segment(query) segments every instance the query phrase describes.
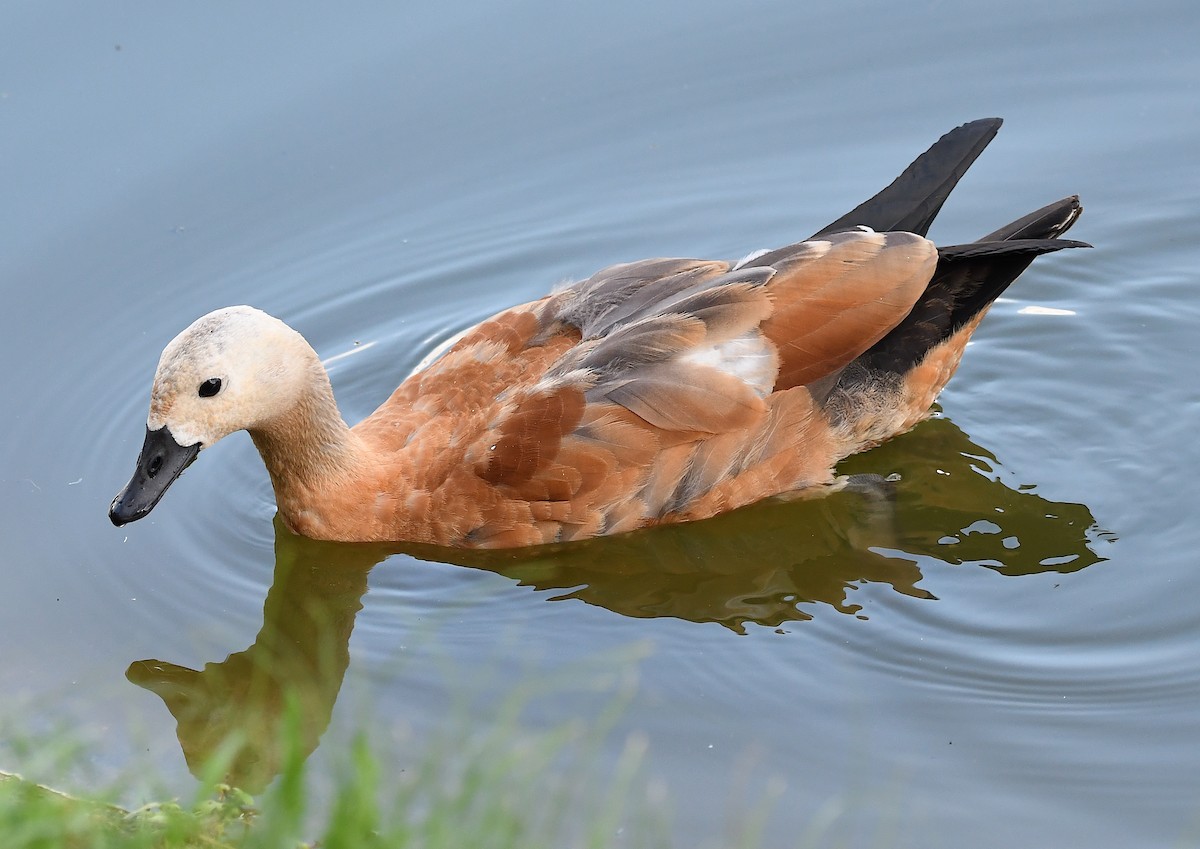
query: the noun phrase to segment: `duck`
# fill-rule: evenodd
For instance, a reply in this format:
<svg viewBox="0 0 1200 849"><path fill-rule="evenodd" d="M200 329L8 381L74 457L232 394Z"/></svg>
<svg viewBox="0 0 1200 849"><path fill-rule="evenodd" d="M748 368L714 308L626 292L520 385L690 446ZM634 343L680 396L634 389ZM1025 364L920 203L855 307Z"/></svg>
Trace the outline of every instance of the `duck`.
<svg viewBox="0 0 1200 849"><path fill-rule="evenodd" d="M1089 244L1061 238L1083 211L1077 195L1053 202L969 243L938 247L925 236L950 192L998 131L1001 118L968 122L946 133L883 190L803 241L730 261L660 258L618 264L481 322L400 384L375 412L351 428L339 412L329 377L312 345L283 321L248 305L219 309L196 320L165 346L153 378L144 442L131 479L110 504L109 517L117 527L146 516L199 453L233 432L247 430L270 476L279 517L295 534L328 541L410 543L459 548L512 548L564 542L707 518L768 498L837 488L836 463L904 432L926 418L991 304L1040 255Z"/></svg>

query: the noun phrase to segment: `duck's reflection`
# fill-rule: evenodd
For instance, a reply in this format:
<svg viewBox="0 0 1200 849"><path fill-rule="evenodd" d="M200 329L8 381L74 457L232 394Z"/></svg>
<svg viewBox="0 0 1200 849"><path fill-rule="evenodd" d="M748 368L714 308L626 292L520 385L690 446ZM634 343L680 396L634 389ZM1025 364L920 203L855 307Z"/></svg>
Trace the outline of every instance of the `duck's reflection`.
<svg viewBox="0 0 1200 849"><path fill-rule="evenodd" d="M861 616L861 609L848 599L856 586L880 582L909 597L933 598L919 583L922 563L975 563L1010 575L1076 571L1103 559L1095 550L1104 537L1085 505L1052 502L1025 488L1012 489L996 477L997 461L948 420L935 418L887 445L845 463L840 472L900 474L890 499L877 492L841 491L825 497L762 504L702 522L553 547L497 552L319 543L293 535L277 523L275 580L265 603L263 626L253 646L198 671L155 660L137 661L128 669L129 680L159 695L177 720L179 742L194 773L222 746L234 749L228 780L254 792L280 770L283 708L292 699L299 705L301 740L288 743L311 753L326 728L349 661L348 642L372 566L394 552L488 570L540 590L563 590L551 599L577 599L631 617L672 617L697 622L717 622L738 633L751 623L772 627L810 618L823 607Z"/></svg>
<svg viewBox="0 0 1200 849"><path fill-rule="evenodd" d="M674 617L697 622L717 622L739 633L750 623L771 626L810 618L823 604L844 613L861 614L861 608L849 600L854 588L865 583L885 583L906 596L933 598L919 586L921 562L976 563L1009 575L1076 571L1104 559L1095 548L1104 537L1086 505L1047 501L1028 487L1010 488L995 475L1000 463L946 418L934 418L888 444L842 463L840 473L900 475L887 498L883 492L842 491L823 497L767 502L701 522L640 531L626 536L522 552L477 552L411 551L418 556L489 569L541 590L564 589L557 598L574 598L632 617Z"/></svg>
<svg viewBox="0 0 1200 849"><path fill-rule="evenodd" d="M199 671L158 660L134 661L125 673L130 681L159 695L177 722L177 735L190 770L198 776L218 751L230 759L227 780L251 792L259 792L280 770L288 746L305 757L315 749L328 724L349 662L349 639L366 589L369 570L388 553L379 547L316 542L289 534L277 521L275 578L264 605L263 624L253 645ZM282 733L290 702L296 722L289 736Z"/></svg>

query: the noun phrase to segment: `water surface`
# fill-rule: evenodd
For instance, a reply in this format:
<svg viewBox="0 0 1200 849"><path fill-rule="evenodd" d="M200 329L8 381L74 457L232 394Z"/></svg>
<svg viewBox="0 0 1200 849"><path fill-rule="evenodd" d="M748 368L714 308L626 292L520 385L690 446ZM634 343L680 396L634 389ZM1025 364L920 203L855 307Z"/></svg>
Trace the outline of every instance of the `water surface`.
<svg viewBox="0 0 1200 849"><path fill-rule="evenodd" d="M456 705L476 729L488 729L499 699L530 690L523 721L532 730L601 716L613 703L612 675L634 670L629 702L601 754L614 760L631 734L647 740L646 779L666 788L677 845L720 845L732 818L778 785L763 843L927 847L1192 845L1200 834L1200 680L1195 423L1200 411L1195 335L1200 121L1197 11L1184 3L1010 4L996 14L941 4L619 4L585 10L539 2L338 10L269 3L188 8L134 2L94 8L50 2L10 4L0 35L0 278L6 305L0 348L7 366L0 464L6 591L0 598L0 724L13 733L65 726L94 741L93 770L102 779L151 763L176 794L190 794L188 759L232 725L262 736L276 721L279 689L303 680L317 773L363 723L397 742L399 770ZM288 320L325 356L346 418L361 419L437 344L473 322L610 263L657 255L736 257L802 237L871 195L947 128L988 114L1007 125L952 198L930 235L943 243L970 239L1060 196L1079 192L1087 209L1072 234L1097 246L1039 260L992 310L941 402L943 414L842 469L903 476L892 515L850 495L759 506L714 521L533 554L437 560L432 552L321 545L293 537L276 524L269 482L248 438L235 437L207 452L147 520L117 531L104 515L140 447L149 382L162 345L200 313L247 302ZM8 747L0 764L59 785L84 784ZM245 780L270 780L272 751L246 753Z"/></svg>

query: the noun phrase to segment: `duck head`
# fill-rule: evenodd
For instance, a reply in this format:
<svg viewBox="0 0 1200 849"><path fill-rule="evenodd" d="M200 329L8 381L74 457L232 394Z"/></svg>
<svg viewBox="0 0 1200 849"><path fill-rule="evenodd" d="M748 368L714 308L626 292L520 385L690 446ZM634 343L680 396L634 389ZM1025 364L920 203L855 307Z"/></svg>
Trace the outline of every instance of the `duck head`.
<svg viewBox="0 0 1200 849"><path fill-rule="evenodd" d="M151 511L171 485L202 451L233 431L263 427L299 402L311 379L309 373L316 358L303 338L280 320L249 306L236 306L214 311L197 320L169 343L162 353L153 382L145 439L133 476L112 502L108 516L117 527L141 518Z"/></svg>

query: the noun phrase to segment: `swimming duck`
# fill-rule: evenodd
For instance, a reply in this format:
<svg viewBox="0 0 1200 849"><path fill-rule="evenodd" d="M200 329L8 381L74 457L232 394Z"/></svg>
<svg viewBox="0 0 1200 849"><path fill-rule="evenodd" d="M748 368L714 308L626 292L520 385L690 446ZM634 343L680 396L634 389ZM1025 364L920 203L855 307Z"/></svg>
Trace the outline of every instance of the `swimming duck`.
<svg viewBox="0 0 1200 849"><path fill-rule="evenodd" d="M925 418L991 304L1037 255L1086 244L1059 238L1082 212L1077 196L1059 200L969 244L938 248L924 237L951 189L997 132L999 118L965 124L942 137L884 190L801 243L751 255L737 263L689 259L653 259L613 266L538 300L502 312L470 329L439 358L404 381L374 413L352 428L343 421L322 362L301 335L278 319L245 305L218 310L200 318L165 346L153 381L145 440L132 478L109 507L116 526L144 517L200 451L236 430L248 430L269 471L281 519L300 535L335 541L405 541L455 547L517 547L619 533L651 525L702 519L772 496L836 484L835 463L904 431Z"/></svg>

